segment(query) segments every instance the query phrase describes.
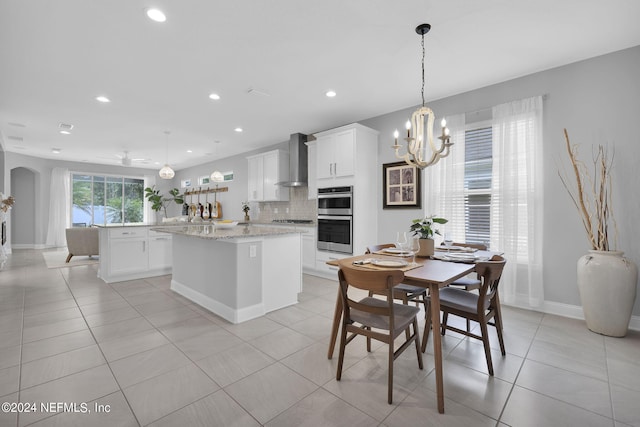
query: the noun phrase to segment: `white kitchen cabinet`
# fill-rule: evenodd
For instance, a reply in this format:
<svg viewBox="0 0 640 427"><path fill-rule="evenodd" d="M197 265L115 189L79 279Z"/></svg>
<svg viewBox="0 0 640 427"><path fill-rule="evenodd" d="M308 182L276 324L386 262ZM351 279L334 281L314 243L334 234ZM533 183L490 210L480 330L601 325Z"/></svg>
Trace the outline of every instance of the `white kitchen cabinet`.
<svg viewBox="0 0 640 427"><path fill-rule="evenodd" d="M110 261L109 270L109 274L113 276L142 272L146 270L148 265L147 256L147 239L143 238L129 238L127 239L114 239L111 243L109 249L109 255Z"/></svg>
<svg viewBox="0 0 640 427"><path fill-rule="evenodd" d="M354 164L356 137L356 131L354 128L334 133L325 133L324 135L317 137L316 158L316 178L319 180L336 178L350 176L354 175L355 169Z"/></svg>
<svg viewBox="0 0 640 427"><path fill-rule="evenodd" d="M248 157L248 201L263 201L263 155Z"/></svg>
<svg viewBox="0 0 640 427"><path fill-rule="evenodd" d="M288 153L282 150L275 150L253 156L247 158L248 162L248 201L289 201L289 189L275 184L288 180L289 167L288 162Z"/></svg>
<svg viewBox="0 0 640 427"><path fill-rule="evenodd" d="M148 247L149 270L154 270L171 268L172 264L172 237L170 234L157 232L149 230L149 249Z"/></svg>
<svg viewBox="0 0 640 427"><path fill-rule="evenodd" d="M127 227L108 230L108 246L107 250L108 258L108 265L107 269L110 276L133 274L146 271L148 267L148 255L147 251L148 239L147 229L144 227ZM104 253L101 249L101 254Z"/></svg>
<svg viewBox="0 0 640 427"><path fill-rule="evenodd" d="M314 270L316 267L316 248L317 244L316 239L316 227L296 227L297 230L304 231L301 235L302 237L302 265L305 272Z"/></svg>
<svg viewBox="0 0 640 427"><path fill-rule="evenodd" d="M98 277L108 283L158 276L172 273L172 238L170 234L151 231L149 226L99 226L100 264Z"/></svg>
<svg viewBox="0 0 640 427"><path fill-rule="evenodd" d="M315 141L315 165L310 163L309 168L315 167L317 173L315 183L309 182L309 188L316 192L318 188L353 186L353 233L352 238L353 254L363 254L367 246L378 243L377 232L378 228L377 213L379 208L377 204L381 198L377 175L381 165L378 160L378 131L359 124L355 123L313 134ZM320 250L316 250L316 261L315 270L308 270L309 273L333 279L337 279L337 268L325 265L328 260L338 259L351 255ZM312 156L308 158L310 162L314 161Z"/></svg>
<svg viewBox="0 0 640 427"><path fill-rule="evenodd" d="M314 141L309 141L306 143L308 148L307 150L308 166L308 200L317 199L317 147L315 139Z"/></svg>

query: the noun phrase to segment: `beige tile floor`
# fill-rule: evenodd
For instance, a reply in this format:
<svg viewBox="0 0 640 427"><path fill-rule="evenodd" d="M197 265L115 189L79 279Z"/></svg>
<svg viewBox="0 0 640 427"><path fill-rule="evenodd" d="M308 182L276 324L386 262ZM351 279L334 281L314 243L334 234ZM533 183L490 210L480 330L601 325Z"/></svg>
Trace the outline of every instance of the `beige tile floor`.
<svg viewBox="0 0 640 427"><path fill-rule="evenodd" d="M495 377L488 376L481 343L449 332L443 339L446 414L437 414L433 362L430 349L425 359L425 370L419 371L413 351L407 351L395 364L394 405L386 404L386 353L380 345L368 354L362 341L348 346L342 381L335 381L336 359L325 358L337 283L306 275L299 304L238 325L232 325L168 290L171 276L108 285L96 278L96 265L47 270L40 251L15 250L0 273L0 401L36 404L37 411L19 413L0 412L0 426L335 426L614 426L640 426L640 331L631 331L625 339L608 338L589 332L582 321L504 307L507 356L502 358L493 335ZM40 404L64 403L86 404L89 412L42 412Z"/></svg>

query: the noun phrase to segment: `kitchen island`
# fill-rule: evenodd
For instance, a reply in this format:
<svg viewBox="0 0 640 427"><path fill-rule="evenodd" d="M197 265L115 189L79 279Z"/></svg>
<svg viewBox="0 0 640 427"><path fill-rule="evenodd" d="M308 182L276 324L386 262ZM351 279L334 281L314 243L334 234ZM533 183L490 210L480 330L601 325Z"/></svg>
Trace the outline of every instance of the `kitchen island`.
<svg viewBox="0 0 640 427"><path fill-rule="evenodd" d="M185 226L155 227L151 231L170 234L172 238L172 272L171 289L232 323L240 323L263 315L271 311L295 304L302 285L302 268L301 259L302 245L300 232L289 228L240 225L225 229L209 224L190 224Z"/></svg>

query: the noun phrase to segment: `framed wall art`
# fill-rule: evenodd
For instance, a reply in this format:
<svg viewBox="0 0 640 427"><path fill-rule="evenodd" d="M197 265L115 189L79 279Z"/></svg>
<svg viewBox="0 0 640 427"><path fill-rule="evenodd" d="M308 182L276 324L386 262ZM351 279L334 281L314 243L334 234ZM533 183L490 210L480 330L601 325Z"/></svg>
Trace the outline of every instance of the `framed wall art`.
<svg viewBox="0 0 640 427"><path fill-rule="evenodd" d="M409 165L404 162L383 164L383 209L401 208L414 209L421 208L421 177L420 170L415 166Z"/></svg>

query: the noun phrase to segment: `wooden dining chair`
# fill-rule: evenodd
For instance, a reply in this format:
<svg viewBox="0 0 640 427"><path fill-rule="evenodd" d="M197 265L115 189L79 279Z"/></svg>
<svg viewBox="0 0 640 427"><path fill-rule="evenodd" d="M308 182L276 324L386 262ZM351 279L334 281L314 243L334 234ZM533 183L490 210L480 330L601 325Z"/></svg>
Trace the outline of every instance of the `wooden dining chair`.
<svg viewBox="0 0 640 427"><path fill-rule="evenodd" d="M477 262L476 270L481 279L481 285L478 294L451 287L440 288L440 309L443 314L440 333L444 336L447 329L483 341L488 370L490 375L494 374L491 356L487 325L495 326L502 355L506 355L502 331L502 319L498 291L498 286L506 261L503 257L495 255L489 261ZM480 326L481 335L474 334L469 331L464 331L447 323L449 313L458 316L478 322ZM430 304L428 310L421 349L424 353L431 326ZM493 318L493 323L489 322Z"/></svg>
<svg viewBox="0 0 640 427"><path fill-rule="evenodd" d="M426 297L427 293L427 289L422 287L400 283L393 288L393 295L394 299L402 300L404 304L408 304L410 302L415 302L417 307L422 303L426 313L427 303ZM383 244L368 246L366 249L365 254L370 254L375 253L387 248L392 248L396 246L392 243L386 243L388 244ZM373 292L369 292L369 296L373 296Z"/></svg>
<svg viewBox="0 0 640 427"><path fill-rule="evenodd" d="M399 270L366 270L355 268L347 263L341 263L338 275L341 299L343 304L343 315L336 380L341 380L345 350L346 346L358 335L366 336L367 343L367 351L371 351L371 342L372 338L388 345L388 403L392 404L393 388L393 365L396 358L413 343L415 344L419 369L423 369L422 353L419 347L420 342L417 318L419 308L409 305L393 303L393 288L404 279L404 273ZM366 297L357 301L349 297L349 287L386 294L386 300L372 297ZM406 331L409 331L408 336L398 349L394 349L395 340Z"/></svg>
<svg viewBox="0 0 640 427"><path fill-rule="evenodd" d="M482 282L480 276L476 274L476 277L465 277L458 279L450 284L448 285L451 286L461 288L467 291L475 290L480 288ZM451 244L451 246L466 247L485 251L487 250L487 246L483 244L469 243L457 243L455 242ZM467 331L470 331L470 320L467 318L466 323Z"/></svg>

